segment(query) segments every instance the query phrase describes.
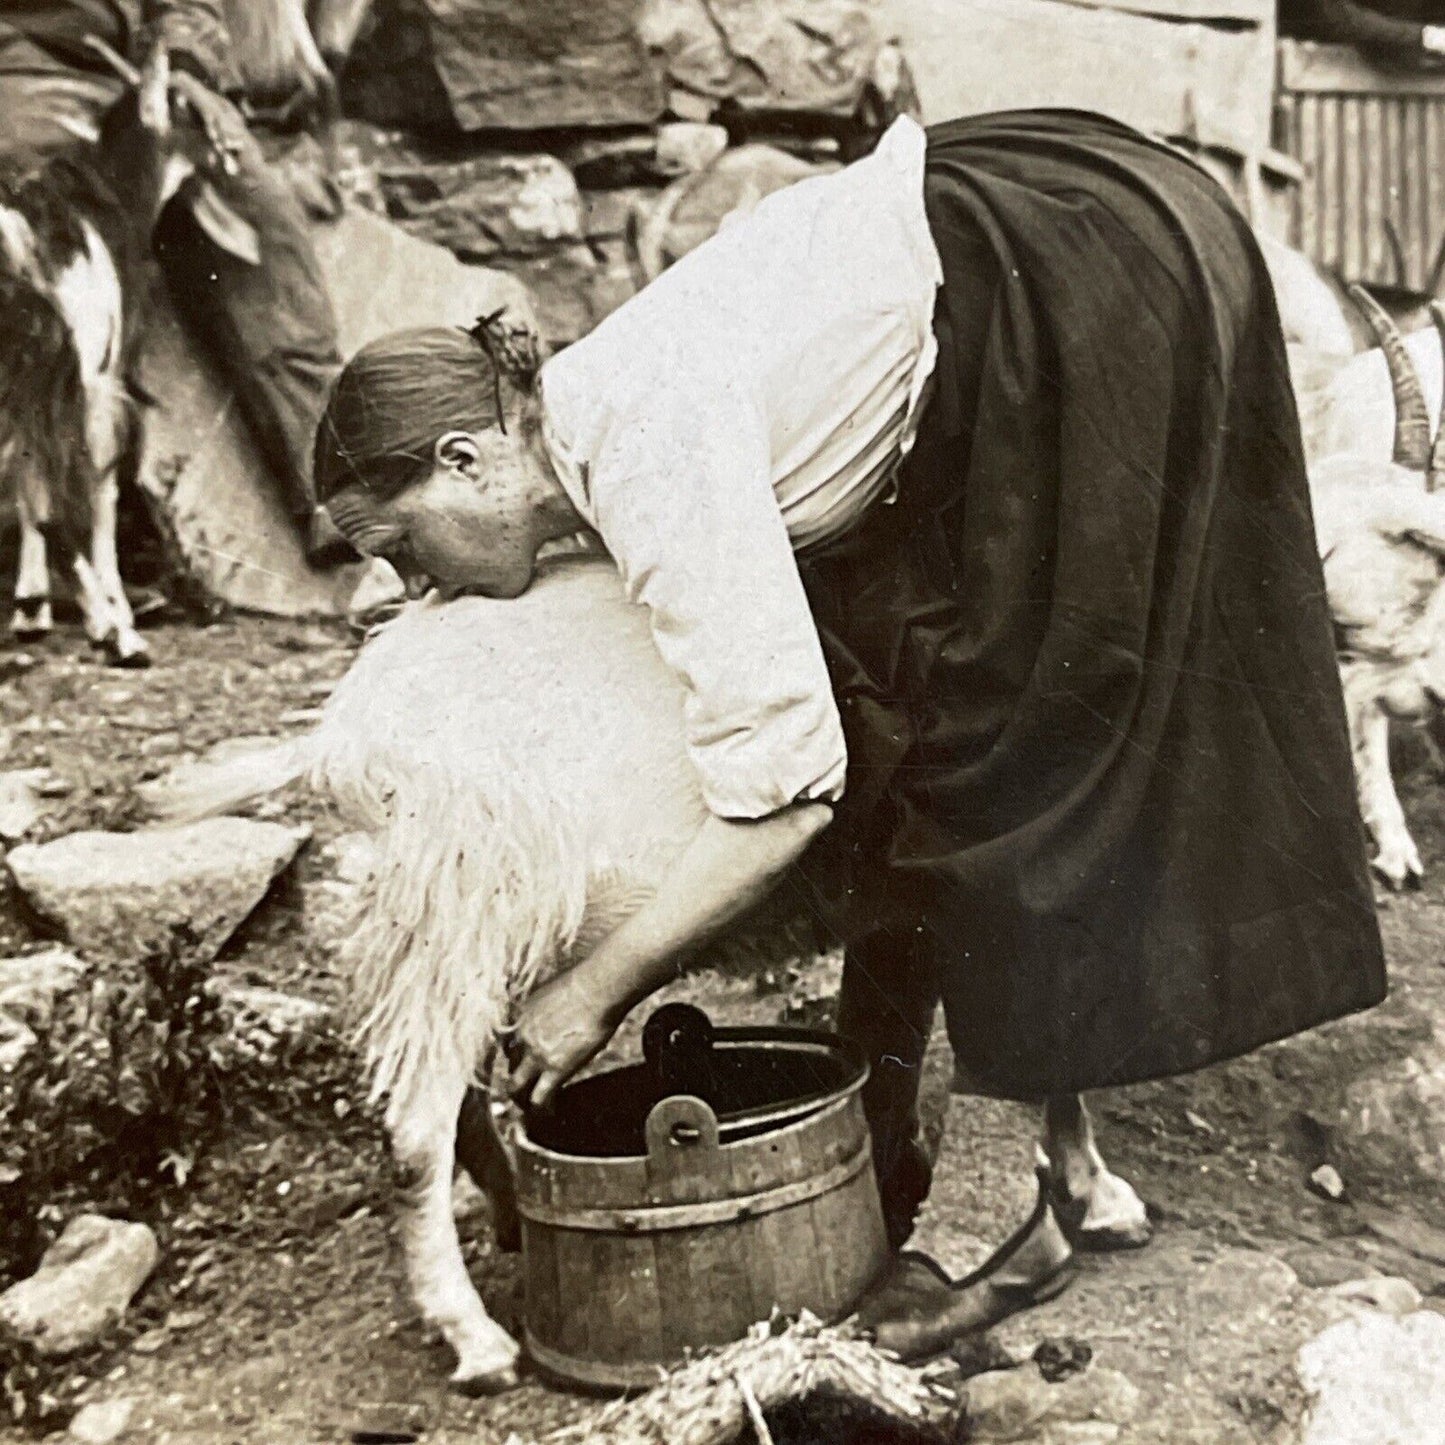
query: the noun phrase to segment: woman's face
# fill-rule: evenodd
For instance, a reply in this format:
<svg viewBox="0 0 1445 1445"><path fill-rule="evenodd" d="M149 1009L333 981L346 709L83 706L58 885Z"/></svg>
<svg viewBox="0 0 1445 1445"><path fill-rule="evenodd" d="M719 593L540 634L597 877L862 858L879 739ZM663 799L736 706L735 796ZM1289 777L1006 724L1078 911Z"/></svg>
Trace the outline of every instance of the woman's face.
<svg viewBox="0 0 1445 1445"><path fill-rule="evenodd" d="M533 504L529 501L527 458L521 443L491 430L480 436L464 432L449 432L436 442L433 465L425 477L388 501L377 504L378 519L396 535L377 549L399 572L412 590L427 581L447 599L468 592L503 598L516 597L530 585L535 569L537 543Z"/></svg>

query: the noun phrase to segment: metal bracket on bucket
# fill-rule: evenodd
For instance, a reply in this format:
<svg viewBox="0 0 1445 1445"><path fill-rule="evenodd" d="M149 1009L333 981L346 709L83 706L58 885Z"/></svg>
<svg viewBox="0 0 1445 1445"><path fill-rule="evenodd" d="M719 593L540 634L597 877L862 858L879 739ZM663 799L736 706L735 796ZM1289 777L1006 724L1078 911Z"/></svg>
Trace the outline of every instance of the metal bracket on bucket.
<svg viewBox="0 0 1445 1445"><path fill-rule="evenodd" d="M660 1174L692 1169L698 1156L714 1153L720 1145L718 1120L711 1107L702 1099L689 1095L673 1095L658 1102L649 1113L645 1127L647 1151L650 1164Z"/></svg>

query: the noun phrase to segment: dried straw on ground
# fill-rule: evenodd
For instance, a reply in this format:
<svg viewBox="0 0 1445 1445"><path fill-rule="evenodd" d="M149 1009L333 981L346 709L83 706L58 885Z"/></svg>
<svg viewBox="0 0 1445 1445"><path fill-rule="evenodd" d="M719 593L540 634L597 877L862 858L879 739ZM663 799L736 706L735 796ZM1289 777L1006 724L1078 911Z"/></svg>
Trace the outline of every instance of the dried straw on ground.
<svg viewBox="0 0 1445 1445"><path fill-rule="evenodd" d="M647 1394L614 1404L601 1413L548 1435L540 1445L728 1445L734 1441L759 1438L748 1395L765 1411L816 1395L847 1398L908 1432L935 1434L940 1443L949 1439L961 1408L959 1396L929 1381L924 1373L900 1364L844 1328L827 1327L805 1311L796 1322L780 1330L761 1324L744 1340L699 1357L671 1371Z"/></svg>

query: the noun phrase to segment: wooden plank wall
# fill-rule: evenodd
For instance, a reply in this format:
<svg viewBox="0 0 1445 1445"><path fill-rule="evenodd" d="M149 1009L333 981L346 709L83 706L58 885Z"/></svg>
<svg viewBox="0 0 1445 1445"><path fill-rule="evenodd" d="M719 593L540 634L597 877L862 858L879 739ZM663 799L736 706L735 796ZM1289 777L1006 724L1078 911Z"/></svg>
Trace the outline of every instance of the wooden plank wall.
<svg viewBox="0 0 1445 1445"><path fill-rule="evenodd" d="M1279 47L1278 145L1302 165L1304 176L1293 207L1291 240L1318 261L1350 278L1392 282L1396 279L1387 223L1393 224L1404 254L1406 284L1424 286L1445 232L1445 77L1380 70L1349 48L1282 41Z"/></svg>
<svg viewBox="0 0 1445 1445"><path fill-rule="evenodd" d="M1274 71L1274 19L1270 0L932 0L883 0L882 9L897 29L918 79L927 120L1023 106L1062 105L1102 111L1155 134L1194 134L1200 141L1246 154L1261 154L1269 145Z"/></svg>

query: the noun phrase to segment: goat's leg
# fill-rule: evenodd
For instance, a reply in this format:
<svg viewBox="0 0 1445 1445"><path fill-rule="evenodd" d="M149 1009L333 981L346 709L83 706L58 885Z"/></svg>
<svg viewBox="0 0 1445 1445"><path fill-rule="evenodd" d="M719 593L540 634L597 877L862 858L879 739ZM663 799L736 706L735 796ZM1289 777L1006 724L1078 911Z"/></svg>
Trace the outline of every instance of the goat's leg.
<svg viewBox="0 0 1445 1445"><path fill-rule="evenodd" d="M485 1091L474 1087L467 1090L462 1102L458 1118L456 1147L457 1161L490 1201L493 1229L498 1248L505 1252L516 1252L521 1247L521 1234L511 1159L496 1128L489 1097Z"/></svg>
<svg viewBox="0 0 1445 1445"><path fill-rule="evenodd" d="M1099 1152L1087 1108L1079 1095L1052 1096L1044 1105L1040 1163L1050 1171L1057 1208L1079 1248L1112 1249L1139 1247L1149 1242L1153 1231L1143 1201L1126 1181L1109 1170Z"/></svg>
<svg viewBox="0 0 1445 1445"><path fill-rule="evenodd" d="M53 626L48 557L45 536L26 501L23 486L18 497L19 532L19 555L11 630L18 638L30 640L49 634Z"/></svg>
<svg viewBox="0 0 1445 1445"><path fill-rule="evenodd" d="M93 645L104 650L109 654L116 627L108 598L91 562L83 552L76 551L71 560L71 567L77 590L77 598L82 614L84 630Z"/></svg>
<svg viewBox="0 0 1445 1445"><path fill-rule="evenodd" d="M457 1125L465 1089L463 1080L441 1087L434 1079L426 1097L389 1121L393 1151L406 1179L401 1207L401 1231L411 1293L424 1317L439 1329L459 1361L451 1381L470 1392L491 1392L516 1384L519 1346L490 1318L466 1271L451 1205Z"/></svg>
<svg viewBox="0 0 1445 1445"><path fill-rule="evenodd" d="M118 564L117 528L118 520L118 487L113 475L109 475L98 486L93 502L91 565L104 598L109 621L106 633L99 639L112 663L125 667L147 667L151 660L148 647L136 629L133 614L125 592Z"/></svg>
<svg viewBox="0 0 1445 1445"><path fill-rule="evenodd" d="M1417 848L1408 828L1390 770L1388 717L1376 703L1358 713L1352 708L1350 717L1359 802L1364 822L1379 849L1371 865L1393 888L1398 889L1423 878L1423 869Z"/></svg>

